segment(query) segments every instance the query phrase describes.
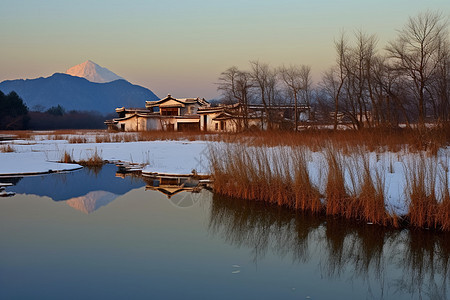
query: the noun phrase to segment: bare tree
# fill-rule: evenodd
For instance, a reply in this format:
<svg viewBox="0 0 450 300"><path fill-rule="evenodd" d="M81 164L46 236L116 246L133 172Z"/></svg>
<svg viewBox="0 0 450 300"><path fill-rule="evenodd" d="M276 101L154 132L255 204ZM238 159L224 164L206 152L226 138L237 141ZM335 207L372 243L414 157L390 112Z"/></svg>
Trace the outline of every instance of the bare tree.
<svg viewBox="0 0 450 300"><path fill-rule="evenodd" d="M295 131L299 130L298 129L298 105L299 95L302 88L303 84L301 76L300 67L292 65L288 67L282 67L279 73L284 84L285 84L288 94L292 96L294 104L294 117Z"/></svg>
<svg viewBox="0 0 450 300"><path fill-rule="evenodd" d="M248 106L250 101L252 85L250 73L246 71L241 71L236 67L233 66L222 72L219 78L218 90L221 91L225 101L232 103L239 103L243 124L239 124L239 126L243 127L247 130L249 126L248 121Z"/></svg>
<svg viewBox="0 0 450 300"><path fill-rule="evenodd" d="M335 106L334 113L334 130L337 130L338 121L339 105L341 93L346 79L346 67L347 62L346 61L348 49L347 41L344 33L342 33L339 40L335 41L335 47L337 54L337 72L338 86L334 94L334 108ZM335 77L333 75L333 82Z"/></svg>
<svg viewBox="0 0 450 300"><path fill-rule="evenodd" d="M403 29L399 31L399 35L395 41L390 42L386 49L395 66L409 83L410 88L413 95L418 114L418 120L420 127L424 126L426 114L427 91L439 66L438 52L443 41L448 40L447 28L448 24L440 13L428 11L409 18L407 23Z"/></svg>
<svg viewBox="0 0 450 300"><path fill-rule="evenodd" d="M294 117L295 131L299 130L298 129L298 108L299 100L302 99L304 104L309 106L310 102L312 87L311 69L310 66L301 65L301 66L290 65L289 67L282 67L279 72L280 77L286 88L288 94L292 97L294 105Z"/></svg>
<svg viewBox="0 0 450 300"><path fill-rule="evenodd" d="M271 113L270 109L273 104L276 91L277 75L275 70L271 69L269 65L258 61L251 61L250 63L252 71L251 70L251 75L254 87L258 89L260 98L264 108L264 112L261 118L262 123L261 125L263 129L264 125L264 119L265 117L268 129L272 129L272 120Z"/></svg>
<svg viewBox="0 0 450 300"><path fill-rule="evenodd" d="M433 87L431 92L433 103L433 108L435 113L435 117L438 121L445 122L449 121L450 113L450 41L447 39L441 39L439 42L436 57L437 62L437 66L433 80Z"/></svg>
<svg viewBox="0 0 450 300"><path fill-rule="evenodd" d="M304 106L305 105L310 106L311 104L311 99L312 87L313 81L312 83L311 67L308 65L301 65L300 70L300 75L302 83L302 88L301 93Z"/></svg>

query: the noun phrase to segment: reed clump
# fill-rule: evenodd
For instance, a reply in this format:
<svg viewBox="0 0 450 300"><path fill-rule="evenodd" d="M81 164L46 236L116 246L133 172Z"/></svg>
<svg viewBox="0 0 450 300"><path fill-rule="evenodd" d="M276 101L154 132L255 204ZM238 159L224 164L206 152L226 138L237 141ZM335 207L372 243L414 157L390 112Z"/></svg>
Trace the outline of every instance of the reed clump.
<svg viewBox="0 0 450 300"><path fill-rule="evenodd" d="M446 231L450 231L450 191L448 187L449 181L450 183L449 176L449 161L447 155L439 162L439 169L438 176L439 180L440 200L438 204L437 213L437 218L442 230Z"/></svg>
<svg viewBox="0 0 450 300"><path fill-rule="evenodd" d="M75 163L75 162L72 157L73 157L73 152L72 154L67 151L64 151L64 152L61 157L60 162L63 163Z"/></svg>
<svg viewBox="0 0 450 300"><path fill-rule="evenodd" d="M391 220L386 210L385 195L384 196L385 183L385 179L383 175L383 171L380 171L376 165L376 161L372 166L369 154L361 152L358 154L361 158L362 164L361 162L359 169L361 173L360 177L362 181L358 200L359 208L356 214L361 217L367 222L385 225L390 222L396 226L395 222Z"/></svg>
<svg viewBox="0 0 450 300"><path fill-rule="evenodd" d="M342 154L332 148L328 148L326 151L326 159L328 166L328 170L326 186L326 215L336 215L347 216L352 214L347 210L351 209L355 206L352 199L348 195L345 185L344 170L344 162Z"/></svg>
<svg viewBox="0 0 450 300"><path fill-rule="evenodd" d="M407 183L406 186L406 193L409 197L409 204L408 219L411 225L417 227L421 227L436 228L438 225L437 219L438 205L435 188L436 186L436 163L435 159L428 159L421 153L419 157L411 158L409 160L405 165L406 170L405 171Z"/></svg>
<svg viewBox="0 0 450 300"><path fill-rule="evenodd" d="M292 186L293 192L295 199L295 208L300 209L306 211L311 211L317 213L323 209L323 205L321 201L321 195L317 187L314 186L311 180L311 178L308 164L307 149L298 148L293 151L293 158L292 165L293 177L289 185Z"/></svg>
<svg viewBox="0 0 450 300"><path fill-rule="evenodd" d="M68 142L72 144L87 143L88 141L86 137L80 135L76 135L74 136L69 136L68 138Z"/></svg>
<svg viewBox="0 0 450 300"><path fill-rule="evenodd" d="M15 152L15 148L10 145L11 144L7 144L5 145L0 145L0 152L3 153L10 153Z"/></svg>
<svg viewBox="0 0 450 300"><path fill-rule="evenodd" d="M77 163L83 166L88 167L99 167L104 165L105 163L101 156L98 152L96 148L94 151L88 158L80 160Z"/></svg>

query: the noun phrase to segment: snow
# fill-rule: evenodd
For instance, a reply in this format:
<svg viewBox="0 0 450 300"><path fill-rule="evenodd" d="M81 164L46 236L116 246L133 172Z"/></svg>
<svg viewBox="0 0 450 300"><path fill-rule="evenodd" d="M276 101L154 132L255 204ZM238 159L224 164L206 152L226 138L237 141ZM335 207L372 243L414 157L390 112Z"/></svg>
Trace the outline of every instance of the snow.
<svg viewBox="0 0 450 300"><path fill-rule="evenodd" d="M225 145L217 142L195 141L151 141L111 143L92 143L71 144L64 140L47 140L37 136L36 140L19 140L3 142L11 145L15 152L9 153L0 153L0 175L11 174L23 174L70 170L81 167L76 164L68 164L56 163L68 152L75 161L89 158L96 153L105 160L112 162L132 162L146 165L143 170L144 173L183 174L191 174L193 170L200 174L210 174L208 155L210 144ZM379 172L383 177L385 184L385 199L387 210L403 215L407 213L407 197L405 193L407 173L411 168L411 164L421 153L385 152L381 153L367 152L368 159L372 176ZM439 193L446 188L450 188L450 182L447 182L447 187L443 186L445 180L439 179L446 174L450 175L448 169L450 162L450 147L440 150L437 156L428 156L424 154L430 174L436 177L434 189ZM313 184L324 192L326 177L326 165L324 153L310 151L307 155L309 173ZM350 165L345 172L347 188L352 191L352 180L357 181L362 179L361 174L351 168L360 168L359 158L344 156L344 159L349 159ZM274 147L269 151L286 151L279 147ZM91 140L87 135L87 140Z"/></svg>
<svg viewBox="0 0 450 300"><path fill-rule="evenodd" d="M70 75L84 78L92 82L101 83L109 82L114 81L120 79L125 79L106 69L91 61L89 60L70 68L64 73Z"/></svg>
<svg viewBox="0 0 450 300"><path fill-rule="evenodd" d="M0 153L0 174L15 174L45 172L49 170L55 170L70 169L77 165L72 165L56 163L61 160L65 153L69 154L74 161L85 160L91 157L96 153L104 160L112 162L124 161L149 165L144 169L148 172L184 174L190 174L194 169L199 173L208 173L208 164L206 156L207 152L207 143L202 141L194 141L190 142L180 141L161 141L139 142L117 143L92 143L70 144L66 141L60 140L37 140L33 141L18 140L9 143L16 151L12 153Z"/></svg>
<svg viewBox="0 0 450 300"><path fill-rule="evenodd" d="M45 156L38 152L26 152L22 153L0 153L0 176L11 175L27 175L45 173L52 172L56 172L69 171L81 168L81 166L77 164L66 164L54 162L50 162L45 160Z"/></svg>

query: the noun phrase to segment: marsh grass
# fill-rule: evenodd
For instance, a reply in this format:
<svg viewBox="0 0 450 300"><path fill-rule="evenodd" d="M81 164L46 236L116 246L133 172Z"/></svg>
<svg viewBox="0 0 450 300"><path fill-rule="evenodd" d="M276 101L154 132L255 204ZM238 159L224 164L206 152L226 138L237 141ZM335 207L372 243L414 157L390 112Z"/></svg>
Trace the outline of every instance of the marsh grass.
<svg viewBox="0 0 450 300"><path fill-rule="evenodd" d="M72 153L70 153L66 151L64 151L61 157L60 162L65 163L75 163L75 162L72 157L73 157L73 150Z"/></svg>
<svg viewBox="0 0 450 300"><path fill-rule="evenodd" d="M404 172L395 176L404 176L405 190L409 207L407 215L401 216L387 210L385 191L386 187L386 174L394 171L393 166L386 168L380 155L369 151L366 147L352 146L338 148L331 144L324 144L319 152L314 152L306 146L279 146L275 147L265 146L252 146L236 143L217 143L210 146L210 164L214 182L214 192L234 198L259 201L300 210L359 220L369 223L398 227L403 225L405 221L413 227L430 228L441 230L450 230L450 199L448 185L449 175L446 157L438 166L438 158L426 152L410 154L410 160L404 163ZM322 157L323 170L313 170L318 167L317 157ZM316 156L315 164L311 167L308 162L312 154ZM317 180L317 172L324 172L323 180ZM321 194L321 187L314 184L325 185Z"/></svg>
<svg viewBox="0 0 450 300"><path fill-rule="evenodd" d="M85 159L79 160L77 163L83 166L88 167L99 167L104 165L106 163L105 162L102 158L97 149L96 147L92 154Z"/></svg>
<svg viewBox="0 0 450 300"><path fill-rule="evenodd" d="M439 181L440 199L438 206L437 219L443 230L448 231L450 230L450 192L448 188L449 182L450 184L449 177L449 169L448 160L449 162L447 155L439 162L438 183Z"/></svg>
<svg viewBox="0 0 450 300"><path fill-rule="evenodd" d="M20 138L29 139L44 135L51 140L65 140L75 143L129 142L163 140L198 140L245 144L249 146L288 146L292 147L303 146L307 147L312 151L320 151L325 143L331 144L345 154L355 146L363 147L369 151L380 152L397 152L401 151L416 152L424 151L434 156L439 149L450 143L450 123L444 123L439 126L420 130L407 128L383 128L355 130L343 130L335 131L321 128L309 129L296 133L288 131L251 131L235 133L201 132L203 131L191 132L148 131L136 132L112 132L104 130L64 130L42 131L0 131L0 134L13 134Z"/></svg>
<svg viewBox="0 0 450 300"><path fill-rule="evenodd" d="M6 145L0 145L0 152L3 153L10 153L15 152L15 148L9 144L4 144Z"/></svg>
<svg viewBox="0 0 450 300"><path fill-rule="evenodd" d="M293 153L293 159L292 163L293 173L292 179L290 184L293 188L293 192L295 199L295 208L300 209L306 211L319 212L323 209L323 205L321 201L321 195L319 189L312 184L311 178L308 166L308 153L306 149L298 148Z"/></svg>
<svg viewBox="0 0 450 300"><path fill-rule="evenodd" d="M385 183L385 179L383 175L383 170L379 170L376 165L372 166L370 164L369 154L365 153L360 153L362 160L361 176L362 180L361 189L358 198L359 206L354 217L360 216L367 222L376 223L384 225L387 225L389 217L388 216L385 207L385 198L384 193Z"/></svg>
<svg viewBox="0 0 450 300"><path fill-rule="evenodd" d="M351 199L348 194L345 186L344 169L344 163L343 156L340 152L333 148L326 148L325 153L326 161L328 165L328 169L326 185L326 215L338 215L347 216L352 215L350 211L354 209L355 203L354 199Z"/></svg>
<svg viewBox="0 0 450 300"><path fill-rule="evenodd" d="M87 143L87 138L81 135L77 135L73 136L69 136L68 138L68 142L72 144Z"/></svg>
<svg viewBox="0 0 450 300"><path fill-rule="evenodd" d="M435 158L427 158L425 155L421 154L412 158L411 158L405 163L406 187L406 193L409 198L409 204L408 219L411 225L417 227L422 227L435 228L439 225L437 220L438 202L436 195L436 178L437 166Z"/></svg>
<svg viewBox="0 0 450 300"><path fill-rule="evenodd" d="M66 150L62 153L59 162L66 163L76 163L86 167L92 167L94 168L103 166L106 162L102 159L101 154L101 152L100 154L96 148L93 152L87 155L87 158L76 160L73 157L73 149L71 153Z"/></svg>

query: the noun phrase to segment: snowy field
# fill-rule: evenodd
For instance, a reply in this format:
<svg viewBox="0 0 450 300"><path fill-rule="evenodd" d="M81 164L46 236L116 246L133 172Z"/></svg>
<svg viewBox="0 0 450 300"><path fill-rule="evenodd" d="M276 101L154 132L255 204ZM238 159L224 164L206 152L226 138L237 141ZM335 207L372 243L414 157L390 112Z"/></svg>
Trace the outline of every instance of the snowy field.
<svg viewBox="0 0 450 300"><path fill-rule="evenodd" d="M146 165L143 171L170 174L190 174L194 170L198 173L204 174L210 173L208 154L208 143L214 143L217 147L222 144L218 142L194 141L152 141L109 143L85 143L75 144L69 143L65 140L47 140L41 136L33 140L21 140L7 141L0 144L0 150L9 145L14 152L0 152L0 176L29 174L34 173L45 173L49 171L60 171L78 169L80 165L58 163L63 157L65 153L69 153L73 160L77 161L90 158L96 153L104 160L111 162L132 162ZM419 161L420 153L385 152L381 153L365 153L369 159L372 176L379 174L383 177L386 208L401 215L407 214L407 197L405 191L407 184L407 172ZM439 151L437 156L422 154L422 159L427 165L427 176L434 177L435 186L429 188L434 188L438 197L446 190L450 189L449 175L450 155L450 147ZM308 152L308 168L313 183L323 192L326 184L326 170L327 166L323 152ZM346 183L349 191L357 192L354 187L359 182L358 171L362 167L354 157L342 156L349 161L346 171ZM278 153L280 147L274 147L267 151Z"/></svg>

